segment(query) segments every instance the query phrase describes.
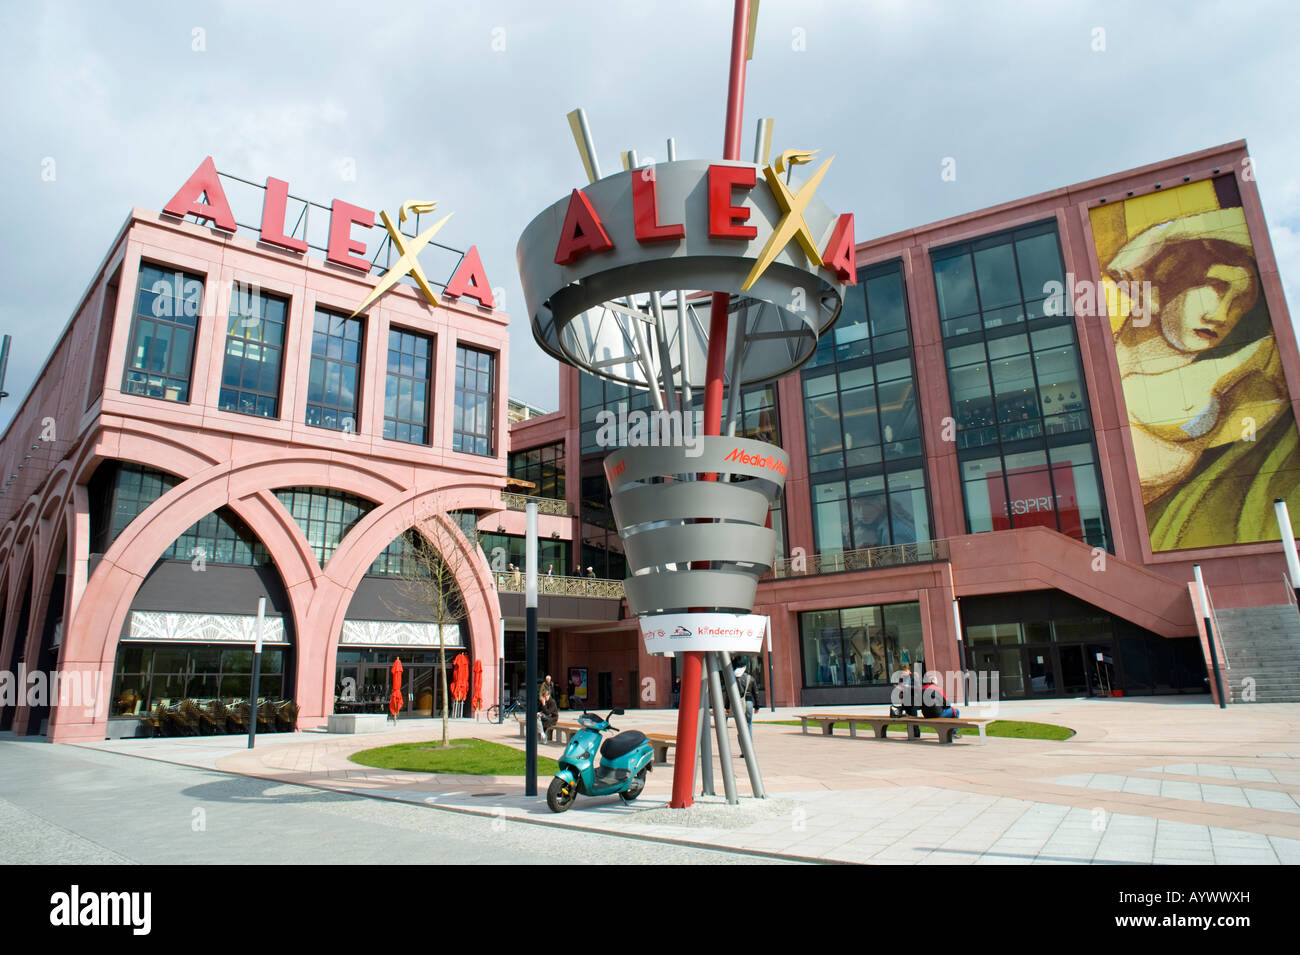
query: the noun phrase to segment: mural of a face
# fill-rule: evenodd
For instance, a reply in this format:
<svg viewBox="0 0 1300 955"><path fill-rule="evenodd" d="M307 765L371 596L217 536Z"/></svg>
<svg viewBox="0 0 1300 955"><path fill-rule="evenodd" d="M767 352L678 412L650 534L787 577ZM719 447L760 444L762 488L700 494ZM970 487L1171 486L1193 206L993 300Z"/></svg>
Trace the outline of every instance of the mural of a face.
<svg viewBox="0 0 1300 955"><path fill-rule="evenodd" d="M1257 285L1250 270L1241 266L1221 263L1212 265L1206 270L1202 281L1182 291L1166 304L1157 304L1157 316L1161 333L1170 346L1184 352L1198 352L1220 345L1255 303L1258 295Z"/></svg>
<svg viewBox="0 0 1300 955"><path fill-rule="evenodd" d="M1108 308L1151 549L1157 552L1278 540L1279 535L1269 501L1282 495L1294 509L1300 509L1300 438L1250 230L1236 179L1229 174L1089 210L1096 253L1107 279L1120 290L1141 288L1149 306L1146 315L1121 303Z"/></svg>

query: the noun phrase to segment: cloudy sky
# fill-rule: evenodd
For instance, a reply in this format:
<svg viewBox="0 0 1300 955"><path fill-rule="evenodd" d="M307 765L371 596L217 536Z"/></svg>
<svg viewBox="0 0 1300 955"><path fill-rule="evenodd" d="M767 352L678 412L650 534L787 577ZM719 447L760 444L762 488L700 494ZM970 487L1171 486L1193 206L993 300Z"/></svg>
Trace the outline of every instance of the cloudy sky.
<svg viewBox="0 0 1300 955"><path fill-rule="evenodd" d="M0 53L6 92L0 111L0 201L5 223L0 330L15 337L0 428L7 425L132 205L159 210L205 156L213 155L218 169L261 182L270 174L322 203L337 197L373 209L394 209L406 198L431 198L456 215L438 239L462 248L478 244L492 285L504 287L512 323L511 395L549 410L556 408L556 365L533 344L515 269L515 242L532 216L585 180L564 116L577 105L586 108L606 171L628 147L662 160L666 137L676 137L681 159L720 155L731 13L730 0L405 2L9 3L0 8ZM818 195L832 208L855 212L859 240L1233 140L1247 138L1289 301L1300 288L1300 129L1295 90L1300 89L1300 6L1292 2L969 2L965 0L763 0L746 101L746 136L760 115L776 118L774 149L815 148L838 156ZM940 178L945 157L956 159L956 181Z"/></svg>

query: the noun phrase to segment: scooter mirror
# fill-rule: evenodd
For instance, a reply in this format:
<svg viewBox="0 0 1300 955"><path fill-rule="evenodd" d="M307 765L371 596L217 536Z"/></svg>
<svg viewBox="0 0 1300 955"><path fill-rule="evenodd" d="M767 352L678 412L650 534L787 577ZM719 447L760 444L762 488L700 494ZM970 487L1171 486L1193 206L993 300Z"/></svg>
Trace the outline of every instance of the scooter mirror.
<svg viewBox="0 0 1300 955"><path fill-rule="evenodd" d="M625 710L622 708L616 708L611 711L611 715L617 715L621 716L625 714Z"/></svg>

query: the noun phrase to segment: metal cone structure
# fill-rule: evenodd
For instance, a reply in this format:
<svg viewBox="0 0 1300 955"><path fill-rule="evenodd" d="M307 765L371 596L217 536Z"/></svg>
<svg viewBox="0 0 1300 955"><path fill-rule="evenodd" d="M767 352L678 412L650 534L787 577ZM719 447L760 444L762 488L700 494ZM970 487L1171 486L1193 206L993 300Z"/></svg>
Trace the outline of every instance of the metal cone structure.
<svg viewBox="0 0 1300 955"><path fill-rule="evenodd" d="M747 44L753 49L749 0L736 0L724 159L678 161L670 139L667 162L641 166L632 152L624 154L624 170L603 178L585 115L577 109L568 117L590 182L544 210L524 229L517 251L521 282L536 341L551 355L594 375L649 391L654 414L647 434L631 436L604 458L612 508L628 562L626 594L649 653L684 653L672 807L692 804L697 743L708 749L706 703L711 700L727 802L737 801L722 693L729 699L754 796L765 794L728 654L758 650L769 627L766 618L752 614L758 580L774 563L776 535L766 524L770 507L784 487L790 459L778 446L734 436L741 389L787 375L807 362L840 313L845 284L855 281L853 216L833 213L813 195L834 158L826 159L799 184L791 186L790 167L816 161L810 151L790 150L768 163L769 124L763 121L753 164L738 159ZM692 396L703 392L703 428L697 426ZM712 758L702 759L705 791L712 792Z"/></svg>
<svg viewBox="0 0 1300 955"><path fill-rule="evenodd" d="M698 448L668 447L634 447L619 449L605 458L605 469L611 492L611 506L624 547L629 573L625 586L630 611L652 623L652 615L690 612L693 608L724 612L748 613L753 607L758 577L770 570L775 556L776 532L765 525L770 505L781 494L789 460L784 450L764 442L727 437L705 437ZM647 648L654 652L699 649L692 634L663 637ZM731 482L703 481L704 474L730 471ZM755 650L759 647L738 644L729 649Z"/></svg>

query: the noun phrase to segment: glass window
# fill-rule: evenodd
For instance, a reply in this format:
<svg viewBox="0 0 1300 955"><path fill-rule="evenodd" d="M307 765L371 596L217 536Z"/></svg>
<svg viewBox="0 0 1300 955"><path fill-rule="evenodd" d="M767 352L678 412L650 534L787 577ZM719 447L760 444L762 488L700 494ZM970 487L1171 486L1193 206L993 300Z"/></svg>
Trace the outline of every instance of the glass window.
<svg viewBox="0 0 1300 955"><path fill-rule="evenodd" d="M857 478L849 482L852 543L855 548L863 548L889 545L893 542L890 527L889 505L885 492L884 475Z"/></svg>
<svg viewBox="0 0 1300 955"><path fill-rule="evenodd" d="M254 288L236 283L232 292L218 405L223 410L269 418L277 418L282 358L282 345L288 307L287 300L262 293Z"/></svg>
<svg viewBox="0 0 1300 955"><path fill-rule="evenodd" d="M848 507L845 497L845 485L841 479L830 482L814 485L812 494L815 541L818 552L824 555L852 548L848 519Z"/></svg>
<svg viewBox="0 0 1300 955"><path fill-rule="evenodd" d="M1049 223L1037 234L1023 232L1014 244L1019 267L1022 293L1026 303L1040 302L1047 294L1046 287L1049 282L1063 282L1061 257L1054 223Z"/></svg>
<svg viewBox="0 0 1300 955"><path fill-rule="evenodd" d="M833 335L835 343L835 358L842 362L870 354L872 349L871 334L867 319L863 283L845 288L845 298L840 316L837 320Z"/></svg>
<svg viewBox="0 0 1300 955"><path fill-rule="evenodd" d="M999 244L977 249L974 253L974 265L978 283L980 307L985 311L1020 303L1020 289L1017 277L1014 255L1011 244Z"/></svg>
<svg viewBox="0 0 1300 955"><path fill-rule="evenodd" d="M358 432L359 390L357 386L361 356L362 322L361 318L349 318L317 308L314 320L306 421L308 425L354 433Z"/></svg>
<svg viewBox="0 0 1300 955"><path fill-rule="evenodd" d="M323 568L344 537L375 506L372 502L337 490L326 488L299 487L276 489L276 496L295 518L321 566Z"/></svg>
<svg viewBox="0 0 1300 955"><path fill-rule="evenodd" d="M892 675L905 663L914 665L925 657L919 602L846 608L800 613L800 623L804 686L817 687L888 684Z"/></svg>
<svg viewBox="0 0 1300 955"><path fill-rule="evenodd" d="M387 361L384 438L417 444L428 444L430 375L433 340L427 336L390 327Z"/></svg>
<svg viewBox="0 0 1300 955"><path fill-rule="evenodd" d="M553 444L520 452L513 452L509 455L508 464L510 477L529 482L534 485L534 490L527 492L538 496L563 500L565 496L565 473L564 442L558 442Z"/></svg>
<svg viewBox="0 0 1300 955"><path fill-rule="evenodd" d="M890 522L893 544L910 543L930 540L931 536L928 518L928 511L923 472L919 468L890 474L888 480L890 504Z"/></svg>
<svg viewBox="0 0 1300 955"><path fill-rule="evenodd" d="M493 441L495 414L495 358L493 354L458 345L456 352L456 382L453 439L453 450L489 456L495 453Z"/></svg>
<svg viewBox="0 0 1300 955"><path fill-rule="evenodd" d="M979 307L976 291L974 275L969 254L964 252L944 257L934 256L933 266L941 320L949 320L976 313Z"/></svg>
<svg viewBox="0 0 1300 955"><path fill-rule="evenodd" d="M840 629L839 610L801 613L801 623L805 686L828 686L843 685L846 675L843 664L844 652Z"/></svg>
<svg viewBox="0 0 1300 955"><path fill-rule="evenodd" d="M200 560L216 564L233 564L246 566L269 565L271 561L269 553L261 542L233 511L224 507L204 517L182 533L162 555L164 559L191 561Z"/></svg>
<svg viewBox="0 0 1300 955"><path fill-rule="evenodd" d="M122 389L125 393L185 403L189 401L190 378L193 355L193 335L202 306L204 279L199 276L146 263L141 263L136 301L127 353Z"/></svg>

